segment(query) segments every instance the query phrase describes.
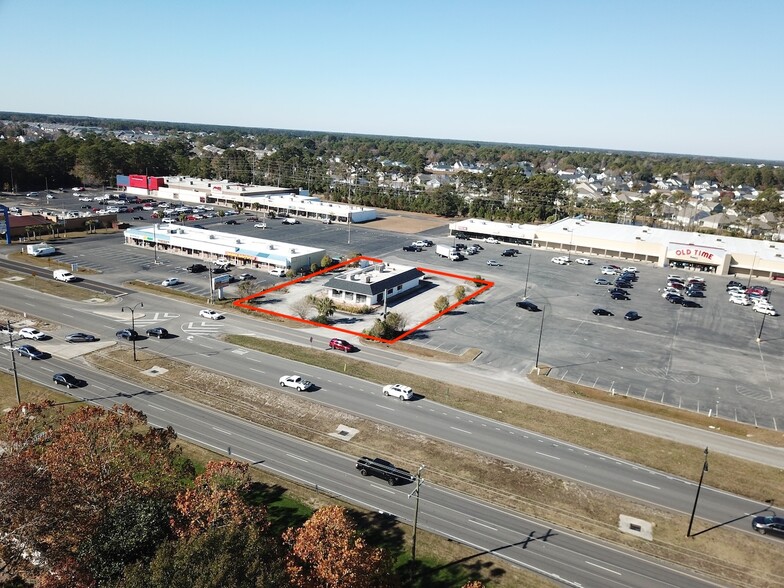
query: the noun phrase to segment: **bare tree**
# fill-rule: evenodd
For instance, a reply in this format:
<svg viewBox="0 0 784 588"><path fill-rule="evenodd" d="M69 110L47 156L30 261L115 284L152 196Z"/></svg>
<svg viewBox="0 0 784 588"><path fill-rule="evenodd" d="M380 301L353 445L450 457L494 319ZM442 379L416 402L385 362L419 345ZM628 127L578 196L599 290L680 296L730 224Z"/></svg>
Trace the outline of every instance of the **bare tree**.
<svg viewBox="0 0 784 588"><path fill-rule="evenodd" d="M313 300L312 296L306 296L294 302L291 306L291 310L294 314L302 319L307 319L309 313L314 306Z"/></svg>

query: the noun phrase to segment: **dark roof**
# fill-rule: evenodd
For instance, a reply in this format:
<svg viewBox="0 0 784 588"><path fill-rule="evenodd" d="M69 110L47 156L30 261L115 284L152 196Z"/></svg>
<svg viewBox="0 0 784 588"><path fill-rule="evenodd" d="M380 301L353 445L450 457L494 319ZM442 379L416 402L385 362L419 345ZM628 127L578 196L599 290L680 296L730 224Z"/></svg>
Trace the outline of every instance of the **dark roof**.
<svg viewBox="0 0 784 588"><path fill-rule="evenodd" d="M348 280L337 277L333 277L325 283L325 287L336 289L338 290L373 296L386 290L407 283L424 276L423 272L415 268L410 268L400 272L389 273L389 276L382 280L378 280L369 284L360 276L360 280Z"/></svg>
<svg viewBox="0 0 784 588"><path fill-rule="evenodd" d="M11 229L39 225L47 225L54 224L51 220L41 215L24 215L20 216L14 215L9 215L9 226Z"/></svg>

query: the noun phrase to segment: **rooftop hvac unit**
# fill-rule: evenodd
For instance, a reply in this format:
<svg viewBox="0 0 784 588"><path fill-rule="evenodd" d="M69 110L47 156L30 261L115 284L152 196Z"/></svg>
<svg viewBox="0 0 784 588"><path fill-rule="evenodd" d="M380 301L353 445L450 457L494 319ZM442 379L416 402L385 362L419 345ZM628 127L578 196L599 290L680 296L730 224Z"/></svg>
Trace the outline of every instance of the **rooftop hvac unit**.
<svg viewBox="0 0 784 588"><path fill-rule="evenodd" d="M241 239L236 239L235 242L236 244L240 244L242 243Z"/></svg>
<svg viewBox="0 0 784 588"><path fill-rule="evenodd" d="M216 237L215 235L211 234L209 235L209 239L215 239Z"/></svg>
<svg viewBox="0 0 784 588"><path fill-rule="evenodd" d="M371 276L366 276L365 280L366 282L366 283L370 284L371 282Z"/></svg>

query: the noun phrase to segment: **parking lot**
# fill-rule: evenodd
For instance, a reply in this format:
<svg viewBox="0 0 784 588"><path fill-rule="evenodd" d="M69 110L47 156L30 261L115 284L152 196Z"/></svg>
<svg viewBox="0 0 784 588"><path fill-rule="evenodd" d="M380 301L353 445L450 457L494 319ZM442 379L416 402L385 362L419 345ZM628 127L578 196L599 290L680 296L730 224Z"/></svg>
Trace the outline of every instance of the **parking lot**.
<svg viewBox="0 0 784 588"><path fill-rule="evenodd" d="M626 265L623 261L592 258L593 266L551 263L551 257L565 253L518 247L522 253L511 258L500 255L509 245L484 243L481 252L455 263L436 256L433 246L416 253L401 250L414 239L431 238L436 244L453 245L458 241L448 236L447 224L412 235L374 229L373 223L348 226L305 221L298 225L283 225L280 219L267 221L267 229L256 229L246 215L237 215L237 225L225 226L221 217L188 222L213 229L324 248L334 258L358 253L423 268L429 267L493 280L496 286L475 302L430 324L409 339L411 343L458 354L471 346L484 350L469 368L494 379L515 380L533 369L538 349L540 363L552 367L551 376L629 396L709 414L777 430L784 422L784 403L780 384L784 371L779 359L784 352L781 317L766 316L760 342L756 342L764 316L747 307L730 304L724 288L730 277L702 274L707 284L706 297L695 299L703 308L687 308L667 303L657 290L664 287L669 269L636 263L640 277L630 290L630 300L611 300L607 287L594 284L604 262ZM99 279L116 284L131 277L157 283L168 277L179 277L184 283L173 287L207 297L209 292L208 274L189 274L184 270L193 260L158 252L156 265L152 252L124 246L121 237L95 237L58 243L62 259L103 272ZM249 272L257 276L254 285L260 290L282 280L261 271L237 268L232 273ZM77 194L56 194L58 208L77 209ZM544 311L529 312L514 305L525 294ZM641 314L640 321L625 321L622 316L631 309ZM590 311L599 306L611 311L615 316L594 316ZM122 220L136 224L136 212L119 215ZM772 301L775 306L780 294L773 285ZM498 266L486 265L489 259L498 261ZM688 277L685 270L673 271Z"/></svg>

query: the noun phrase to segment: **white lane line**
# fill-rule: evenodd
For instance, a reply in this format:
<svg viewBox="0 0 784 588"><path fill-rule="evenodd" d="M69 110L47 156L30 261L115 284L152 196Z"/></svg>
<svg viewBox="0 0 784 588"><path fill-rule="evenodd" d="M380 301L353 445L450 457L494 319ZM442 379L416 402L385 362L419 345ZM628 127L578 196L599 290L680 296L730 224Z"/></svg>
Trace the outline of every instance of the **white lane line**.
<svg viewBox="0 0 784 588"><path fill-rule="evenodd" d="M379 408L380 408L391 411L394 411L395 409L388 406L375 404Z"/></svg>
<svg viewBox="0 0 784 588"><path fill-rule="evenodd" d="M308 463L308 460L299 456L293 454L287 453L286 454L287 456L301 461L304 462Z"/></svg>
<svg viewBox="0 0 784 588"><path fill-rule="evenodd" d="M73 315L65 314L67 313L62 313L62 317L63 316L70 318L74 318L74 316Z"/></svg>
<svg viewBox="0 0 784 588"><path fill-rule="evenodd" d="M622 575L621 573L615 570L612 570L603 566L587 561L584 562L587 564L593 566L611 573L613 573L620 576Z"/></svg>
<svg viewBox="0 0 784 588"><path fill-rule="evenodd" d="M472 519L470 519L467 521L476 525L484 527L491 530L495 531L499 530L497 528L480 522Z"/></svg>
<svg viewBox="0 0 784 588"><path fill-rule="evenodd" d="M379 490L392 494L396 493L395 492L387 487L382 486L375 484L371 484L371 486Z"/></svg>
<svg viewBox="0 0 784 588"><path fill-rule="evenodd" d="M213 429L214 430L223 433L227 435L231 435L231 433L229 432L216 427L212 427Z"/></svg>
<svg viewBox="0 0 784 588"><path fill-rule="evenodd" d="M252 371L263 374L265 374L267 373L263 370L261 370L254 368L249 368L250 371Z"/></svg>
<svg viewBox="0 0 784 588"><path fill-rule="evenodd" d="M451 429L464 433L469 434L473 434L469 431L468 431L452 426Z"/></svg>
<svg viewBox="0 0 784 588"><path fill-rule="evenodd" d="M661 489L660 487L650 484L636 480L632 480L633 482L634 483L642 485L656 489Z"/></svg>
<svg viewBox="0 0 784 588"><path fill-rule="evenodd" d="M148 402L148 406L164 412L166 411L166 409L158 405L151 403Z"/></svg>
<svg viewBox="0 0 784 588"><path fill-rule="evenodd" d="M551 455L540 452L537 451L536 454L553 459L558 460L562 459L561 458L556 456Z"/></svg>

